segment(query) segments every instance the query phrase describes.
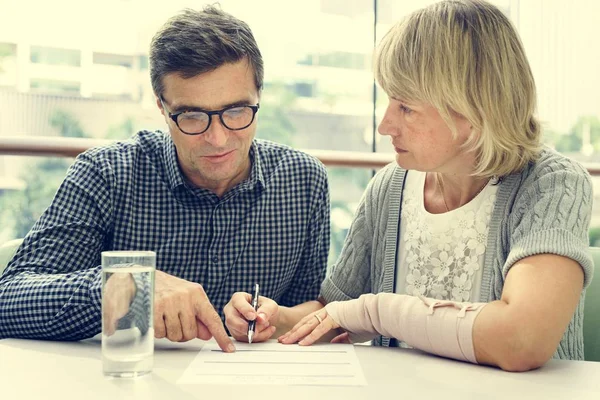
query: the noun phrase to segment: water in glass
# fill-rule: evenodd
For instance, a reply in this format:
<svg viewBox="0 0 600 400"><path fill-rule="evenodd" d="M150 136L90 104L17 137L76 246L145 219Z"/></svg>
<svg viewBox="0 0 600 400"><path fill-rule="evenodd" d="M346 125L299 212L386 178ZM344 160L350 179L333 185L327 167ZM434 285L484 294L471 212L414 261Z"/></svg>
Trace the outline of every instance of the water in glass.
<svg viewBox="0 0 600 400"><path fill-rule="evenodd" d="M102 358L104 374L108 376L123 377L136 377L152 371L154 342L153 315L154 269L153 262L150 266L134 263L122 263L117 266L103 266L102 272L103 288L103 316L110 304L115 304L116 290L105 290L110 279L117 281L124 280L135 284L133 297L125 302L125 306L115 319L116 323L113 330L108 330L103 317L102 346ZM108 297L113 296L112 302ZM103 265L107 264L103 258Z"/></svg>

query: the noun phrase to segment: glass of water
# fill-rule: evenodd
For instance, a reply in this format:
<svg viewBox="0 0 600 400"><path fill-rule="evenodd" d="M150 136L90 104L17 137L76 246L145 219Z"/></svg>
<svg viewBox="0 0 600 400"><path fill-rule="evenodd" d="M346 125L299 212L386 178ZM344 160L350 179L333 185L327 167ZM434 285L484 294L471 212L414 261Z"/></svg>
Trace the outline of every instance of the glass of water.
<svg viewBox="0 0 600 400"><path fill-rule="evenodd" d="M104 375L116 377L134 377L144 375L152 370L154 346L153 312L154 280L156 257L153 251L107 251L102 253L102 361Z"/></svg>

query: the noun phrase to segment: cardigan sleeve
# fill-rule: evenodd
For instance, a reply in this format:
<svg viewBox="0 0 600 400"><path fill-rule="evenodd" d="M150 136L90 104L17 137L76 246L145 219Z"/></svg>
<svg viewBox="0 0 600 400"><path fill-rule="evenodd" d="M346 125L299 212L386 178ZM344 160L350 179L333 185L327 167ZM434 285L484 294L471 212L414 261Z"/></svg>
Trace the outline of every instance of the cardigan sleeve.
<svg viewBox="0 0 600 400"><path fill-rule="evenodd" d="M363 293L369 292L371 286L370 279L370 271L372 228L367 216L368 212L370 189L370 184L360 202L347 235L340 255L337 261L329 270L324 281L321 286L321 296L328 302L350 300L358 297Z"/></svg>
<svg viewBox="0 0 600 400"><path fill-rule="evenodd" d="M577 163L567 158L562 158L559 162L547 163L538 167L538 171L532 174L523 182L508 220L511 229L509 253L503 268L504 279L513 265L519 260L532 255L548 253L568 257L579 263L584 271L584 287L588 286L593 274L593 262L588 250L589 245L588 232L591 217L593 196L591 179L587 171Z"/></svg>
<svg viewBox="0 0 600 400"><path fill-rule="evenodd" d="M373 242L377 234L376 230L383 228L380 226L381 214L387 212L383 209L384 199L388 190L389 183L396 167L394 162L378 172L369 183L362 197L347 235L340 255L336 263L330 268L324 281L321 286L321 295L327 302L348 300L358 298L360 295L373 292L372 271L372 252L379 247Z"/></svg>

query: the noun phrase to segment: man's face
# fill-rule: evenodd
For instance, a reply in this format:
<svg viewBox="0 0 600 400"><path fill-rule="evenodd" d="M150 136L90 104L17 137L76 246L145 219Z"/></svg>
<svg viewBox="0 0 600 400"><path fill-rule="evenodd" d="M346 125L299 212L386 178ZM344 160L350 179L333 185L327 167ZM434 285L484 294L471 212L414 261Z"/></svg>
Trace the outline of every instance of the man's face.
<svg viewBox="0 0 600 400"><path fill-rule="evenodd" d="M163 97L164 109L159 98L157 103L167 123L176 148L179 164L184 174L194 185L211 190L220 196L247 177L250 171L249 149L256 132L257 119L249 126L241 130L230 130L223 125L218 115L212 115L210 127L205 132L197 135L190 135L183 133L168 115L184 111L208 111L219 110L232 105L256 105L259 101L259 93L255 84L252 68L245 59L235 63L225 64L212 71L206 72L192 78L185 79L175 72L163 77L164 88Z"/></svg>

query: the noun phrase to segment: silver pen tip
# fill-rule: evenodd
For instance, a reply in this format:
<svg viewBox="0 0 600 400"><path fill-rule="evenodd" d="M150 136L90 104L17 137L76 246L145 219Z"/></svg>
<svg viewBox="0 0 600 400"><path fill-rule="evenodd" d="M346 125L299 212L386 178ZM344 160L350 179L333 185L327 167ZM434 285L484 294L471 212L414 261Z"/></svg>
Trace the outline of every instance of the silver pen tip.
<svg viewBox="0 0 600 400"><path fill-rule="evenodd" d="M249 341L247 342L252 343L253 333L254 332L250 332L247 334L248 340Z"/></svg>

